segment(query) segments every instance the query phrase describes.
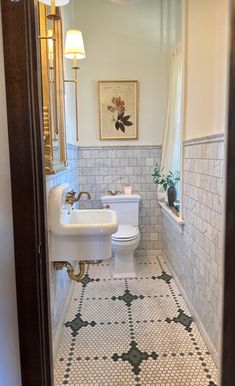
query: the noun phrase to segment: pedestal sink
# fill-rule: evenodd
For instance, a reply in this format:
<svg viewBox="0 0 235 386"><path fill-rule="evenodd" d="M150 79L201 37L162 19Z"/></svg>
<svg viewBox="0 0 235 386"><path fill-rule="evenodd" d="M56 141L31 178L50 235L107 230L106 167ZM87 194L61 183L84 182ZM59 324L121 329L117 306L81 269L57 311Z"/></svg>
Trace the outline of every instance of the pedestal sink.
<svg viewBox="0 0 235 386"><path fill-rule="evenodd" d="M63 184L57 186L50 191L49 196L49 220L50 242L50 261L60 261L64 260L68 261L79 260L103 260L111 257L111 235L116 232L118 228L116 212L106 209L93 209L87 210L73 209L65 200L67 194L71 189L70 184Z"/></svg>

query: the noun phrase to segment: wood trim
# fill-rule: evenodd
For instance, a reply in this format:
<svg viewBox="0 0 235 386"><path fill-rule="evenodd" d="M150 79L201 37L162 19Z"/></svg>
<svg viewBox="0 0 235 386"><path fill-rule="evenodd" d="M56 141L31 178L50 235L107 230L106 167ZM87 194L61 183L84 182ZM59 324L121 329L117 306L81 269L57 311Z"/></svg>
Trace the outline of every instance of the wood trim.
<svg viewBox="0 0 235 386"><path fill-rule="evenodd" d="M13 2L6 0L1 0L6 87L10 157L12 192L14 231L16 278L19 330L22 380L22 385L47 386L53 385L51 340L50 331L48 289L49 291L48 270L47 239L45 216L45 200L42 133L42 126L41 122L42 112L41 94L37 52L39 52L35 17L37 10L35 0L28 0Z"/></svg>
<svg viewBox="0 0 235 386"><path fill-rule="evenodd" d="M27 0L15 2L8 0L1 0L2 9L5 69L9 138L13 205L15 256L20 345L22 377L22 385L47 386L53 385L52 372L52 364L48 292L48 272L47 239L45 219L45 204L42 145L40 116L42 116L41 102L38 98L39 91L37 64L37 34L35 28L35 5L33 0ZM234 107L235 93L235 0L231 0L232 5L230 76L230 90L227 167L227 193L226 216L225 255L224 321L223 326L222 379L222 386L232 386L234 382L235 342L235 309L234 304L235 282L235 261L234 257L235 243L234 233L235 225L235 207L234 203L235 191L235 111Z"/></svg>
<svg viewBox="0 0 235 386"><path fill-rule="evenodd" d="M183 143L184 146L188 146L193 145L207 143L219 142L223 142L224 140L224 133L217 133L219 134L215 134L206 136L198 137L190 139L184 140Z"/></svg>
<svg viewBox="0 0 235 386"><path fill-rule="evenodd" d="M235 194L235 112L234 104L235 98L235 0L231 0L230 5L231 16L230 31L231 36L230 43L230 62L229 99L228 127L227 136L227 160L225 182L226 180L226 195L225 218L225 249L224 272L223 316L223 330L222 353L222 371L221 382L222 386L234 386L235 370L234 366L235 360L235 309L234 305L235 283L235 239L234 235L235 229L235 202L234 200Z"/></svg>

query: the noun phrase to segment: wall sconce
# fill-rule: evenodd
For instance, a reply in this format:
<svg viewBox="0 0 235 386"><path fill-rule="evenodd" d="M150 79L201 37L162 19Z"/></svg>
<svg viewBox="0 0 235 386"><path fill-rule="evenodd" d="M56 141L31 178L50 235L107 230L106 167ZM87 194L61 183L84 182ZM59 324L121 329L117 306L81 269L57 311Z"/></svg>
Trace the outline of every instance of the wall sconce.
<svg viewBox="0 0 235 386"><path fill-rule="evenodd" d="M78 59L84 59L86 56L84 46L83 39L81 31L72 29L74 30L68 30L66 34L65 47L65 51L64 56L69 59L73 59L73 64L72 68L74 71L74 79L70 80L65 80L65 82L67 82L74 83L75 89L75 105L76 133L76 141L78 141L78 87L77 89L78 81L78 69L79 71L78 63Z"/></svg>
<svg viewBox="0 0 235 386"><path fill-rule="evenodd" d="M46 5L50 5L50 13L47 17L50 19L56 19L58 18L58 14L56 12L56 7L58 7L63 6L68 4L70 0L37 0L40 1L42 3L44 3Z"/></svg>

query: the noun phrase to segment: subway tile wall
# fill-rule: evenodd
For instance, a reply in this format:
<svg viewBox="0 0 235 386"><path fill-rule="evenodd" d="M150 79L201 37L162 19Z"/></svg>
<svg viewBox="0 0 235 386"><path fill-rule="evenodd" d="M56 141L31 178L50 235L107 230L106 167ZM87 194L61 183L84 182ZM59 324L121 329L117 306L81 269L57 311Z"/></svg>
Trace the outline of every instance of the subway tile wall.
<svg viewBox="0 0 235 386"><path fill-rule="evenodd" d="M162 248L162 218L157 199L157 187L153 182L151 174L156 163L160 163L161 153L161 146L118 146L101 147L83 147L79 149L79 166L78 170L79 178L79 186L80 190L88 190L92 195L92 201L85 198L80 201L80 207L87 208L101 208L101 203L100 198L110 190L118 190L122 192L125 184L132 184L133 192L141 195L139 226L141 234L141 241L138 250L139 255L144 253L151 254Z"/></svg>
<svg viewBox="0 0 235 386"><path fill-rule="evenodd" d="M221 321L220 312L220 294L222 287L222 260L223 196L223 175L224 143L223 138L219 137L202 143L190 142L184 144L183 181L183 215L185 222L183 233L179 232L163 214L163 251L194 311L196 317L206 333L212 350L217 357L218 352Z"/></svg>
<svg viewBox="0 0 235 386"><path fill-rule="evenodd" d="M61 315L63 315L65 304L69 293L71 289L72 283L67 274L67 270L57 271L55 269L53 263L50 263L50 290L51 310L52 334L54 350L56 350L58 329L63 320L61 320ZM67 154L69 169L61 172L54 175L50 175L46 176L46 185L47 199L50 190L57 185L69 182L73 188L78 191L79 187L78 162L78 146L69 144L67 146Z"/></svg>

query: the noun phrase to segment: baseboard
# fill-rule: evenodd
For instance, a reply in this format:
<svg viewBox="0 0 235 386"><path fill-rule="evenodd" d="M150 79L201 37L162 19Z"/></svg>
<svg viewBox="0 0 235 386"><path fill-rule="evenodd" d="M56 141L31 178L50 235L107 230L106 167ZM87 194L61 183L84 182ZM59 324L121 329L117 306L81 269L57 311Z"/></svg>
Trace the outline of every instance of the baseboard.
<svg viewBox="0 0 235 386"><path fill-rule="evenodd" d="M140 256L156 256L162 253L161 252L160 250L136 250L135 252L135 256L139 257Z"/></svg>
<svg viewBox="0 0 235 386"><path fill-rule="evenodd" d="M178 288L181 293L184 300L196 324L198 328L207 347L207 348L210 353L217 368L219 367L219 358L218 353L215 348L208 335L199 317L197 312L193 306L186 293L172 267L169 261L165 258L166 264L167 264L172 275Z"/></svg>
<svg viewBox="0 0 235 386"><path fill-rule="evenodd" d="M59 346L61 341L61 337L65 320L66 320L67 313L70 305L74 287L76 283L75 281L71 281L71 284L67 294L60 320L54 334L52 338L53 350L53 358L56 358L58 351Z"/></svg>

